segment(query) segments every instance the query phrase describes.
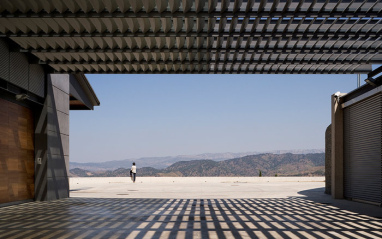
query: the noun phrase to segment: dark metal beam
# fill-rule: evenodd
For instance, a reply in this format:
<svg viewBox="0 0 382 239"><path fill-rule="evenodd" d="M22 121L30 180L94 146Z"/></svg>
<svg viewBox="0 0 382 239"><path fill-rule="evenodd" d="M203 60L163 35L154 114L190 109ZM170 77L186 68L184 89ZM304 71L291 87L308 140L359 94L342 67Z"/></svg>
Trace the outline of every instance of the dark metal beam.
<svg viewBox="0 0 382 239"><path fill-rule="evenodd" d="M371 77L373 77L381 73L382 73L382 66L379 66L379 67L368 74L369 79Z"/></svg>
<svg viewBox="0 0 382 239"><path fill-rule="evenodd" d="M1 33L0 37L251 37L255 38L262 37L299 37L306 38L311 37L312 41L317 40L322 37L345 38L350 37L354 38L367 37L379 37L381 33L377 32L342 32L336 31L334 32L313 32L315 33L307 32L166 32L168 33L162 32L145 32L147 33L139 32L123 32L125 33L117 32L112 33L106 32L101 33L97 32L89 33L85 32L77 33L68 33L64 32L58 33L24 33L20 32L16 33Z"/></svg>
<svg viewBox="0 0 382 239"><path fill-rule="evenodd" d="M78 12L74 13L68 12L61 13L56 11L50 13L44 12L37 13L31 12L25 13L17 12L13 13L5 12L0 13L0 17L5 18L166 18L185 17L189 18L194 17L219 18L221 17L232 18L236 17L241 18L247 17L256 18L265 18L269 17L274 18L303 18L301 17L310 18L352 18L354 17L361 18L365 17L370 18L380 17L380 11L371 9L365 12L363 11L339 11L335 9L321 11L317 12L312 11L308 12L299 10L297 11L274 11L270 12L266 11L253 11L219 12L214 11L214 12L203 11L197 12L188 12L178 11L174 12L168 11L159 12L153 11L148 13L144 11L136 12L131 11L123 12L118 11L109 13L111 12L104 11L99 13L91 12L86 13L82 12Z"/></svg>
<svg viewBox="0 0 382 239"><path fill-rule="evenodd" d="M223 53L228 52L265 53L278 53L301 54L330 54L334 53L349 54L382 53L382 48L380 47L375 49L371 48L350 48L345 47L337 48L310 48L307 47L303 48L271 48L267 49L261 48L204 48L200 49L194 48L183 48L179 49L175 48L170 49L166 48L160 49L155 48L153 49L145 48L141 49L137 48L126 48L122 49L118 48L94 49L51 49L53 48L45 49L21 49L20 52L39 53L50 53L54 54L61 53L212 53L221 52Z"/></svg>
<svg viewBox="0 0 382 239"><path fill-rule="evenodd" d="M218 59L217 65L230 64L249 64L253 65L272 64L295 64L299 65L310 64L345 64L349 65L372 64L382 64L382 60L372 60L358 59L354 60L344 59L330 59L332 58L324 59L321 55L320 59L295 59L297 58L287 59L275 60L267 58L266 59L236 60L230 60ZM100 64L104 65L109 64L114 65L123 64L121 65L130 64L175 64L173 65L182 64L204 64L215 65L215 59L211 59L209 60L148 60L150 61L142 60L131 60L133 61L125 60L122 61L118 60L105 60L107 61L99 60L87 60L61 61L40 61L39 64L58 65L73 65L94 64L98 65Z"/></svg>
<svg viewBox="0 0 382 239"><path fill-rule="evenodd" d="M140 70L140 71L131 70L131 71L126 70L118 71L120 70L114 71L110 70L104 71L70 71L61 70L59 71L54 71L57 73L76 73L97 74L222 74L227 72L221 70L215 71L217 72L212 71L208 71L202 70L203 71L193 70L191 71L189 70L184 71L180 70L176 71L170 70L172 71L161 70L163 71L156 70L152 71L150 70L144 71ZM355 69L351 70L339 70L334 72L328 68L323 70L319 69L312 70L311 68L307 70L302 70L298 72L287 70L270 71L266 70L259 71L253 70L255 71L246 71L240 73L251 74L334 74L366 74L370 71L366 70L359 70ZM228 73L230 74L238 74L234 70Z"/></svg>

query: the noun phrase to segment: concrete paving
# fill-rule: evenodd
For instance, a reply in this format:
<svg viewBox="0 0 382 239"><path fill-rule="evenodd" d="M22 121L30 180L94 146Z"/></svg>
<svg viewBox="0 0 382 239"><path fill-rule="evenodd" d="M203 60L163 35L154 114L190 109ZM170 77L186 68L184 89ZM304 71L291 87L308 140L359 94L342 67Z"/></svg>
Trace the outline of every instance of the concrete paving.
<svg viewBox="0 0 382 239"><path fill-rule="evenodd" d="M382 238L382 209L376 206L341 200L332 200L330 196L324 194L324 183L322 178L164 178L139 178L134 185L129 178L71 178L71 198L49 202L31 202L12 206L0 207L0 238L202 238Z"/></svg>

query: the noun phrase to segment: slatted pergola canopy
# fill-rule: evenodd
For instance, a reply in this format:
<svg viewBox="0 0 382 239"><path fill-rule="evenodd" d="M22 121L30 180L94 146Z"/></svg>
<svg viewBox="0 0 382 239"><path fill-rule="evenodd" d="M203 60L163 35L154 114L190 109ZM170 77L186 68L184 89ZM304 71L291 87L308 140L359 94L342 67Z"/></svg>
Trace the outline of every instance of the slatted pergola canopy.
<svg viewBox="0 0 382 239"><path fill-rule="evenodd" d="M371 72L371 64L382 64L382 1L350 0L337 1L327 0L277 0L273 1L255 0L65 0L0 0L0 36L9 38L20 46L20 51L31 53L39 59L37 64L48 64L55 72L112 73L230 73L263 74L268 73L289 74L293 73L332 74L356 74Z"/></svg>

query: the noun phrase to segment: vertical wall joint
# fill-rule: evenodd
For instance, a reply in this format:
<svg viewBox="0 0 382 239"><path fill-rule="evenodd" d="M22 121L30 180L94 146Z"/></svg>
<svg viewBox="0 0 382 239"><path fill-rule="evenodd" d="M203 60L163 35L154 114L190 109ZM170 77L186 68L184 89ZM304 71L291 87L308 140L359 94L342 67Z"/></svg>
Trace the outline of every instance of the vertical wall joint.
<svg viewBox="0 0 382 239"><path fill-rule="evenodd" d="M342 97L346 94L336 94L331 96L332 119L331 130L332 130L331 135L332 139L331 156L332 165L331 169L332 173L331 180L331 189L332 197L336 199L340 199L344 198L344 170L343 157L344 153L343 151L344 146L343 144L344 126L343 109L340 107L343 102Z"/></svg>

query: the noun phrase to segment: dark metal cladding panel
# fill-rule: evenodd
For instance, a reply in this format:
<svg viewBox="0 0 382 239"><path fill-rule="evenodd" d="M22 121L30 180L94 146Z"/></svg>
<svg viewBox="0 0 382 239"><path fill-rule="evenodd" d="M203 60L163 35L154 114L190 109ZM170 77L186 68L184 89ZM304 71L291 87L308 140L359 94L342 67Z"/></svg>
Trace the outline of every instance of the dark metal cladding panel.
<svg viewBox="0 0 382 239"><path fill-rule="evenodd" d="M9 49L7 43L0 39L0 78L5 80L9 81Z"/></svg>
<svg viewBox="0 0 382 239"><path fill-rule="evenodd" d="M35 64L31 64L30 66L29 64L29 91L39 96L44 97L45 89L45 73L43 68L39 65Z"/></svg>
<svg viewBox="0 0 382 239"><path fill-rule="evenodd" d="M28 90L28 86L29 76L28 78L29 72L29 65L27 57L22 53L16 52L11 52L10 55L10 82L24 89Z"/></svg>
<svg viewBox="0 0 382 239"><path fill-rule="evenodd" d="M344 109L344 196L347 198L356 199L378 203L382 203L382 195L381 191L382 185L382 159L381 155L382 119L382 94L380 93Z"/></svg>

